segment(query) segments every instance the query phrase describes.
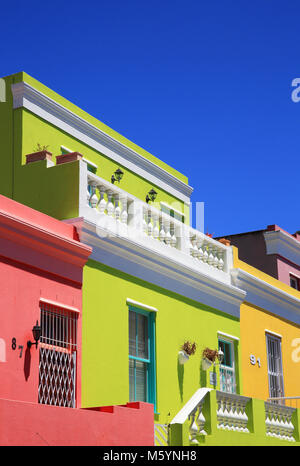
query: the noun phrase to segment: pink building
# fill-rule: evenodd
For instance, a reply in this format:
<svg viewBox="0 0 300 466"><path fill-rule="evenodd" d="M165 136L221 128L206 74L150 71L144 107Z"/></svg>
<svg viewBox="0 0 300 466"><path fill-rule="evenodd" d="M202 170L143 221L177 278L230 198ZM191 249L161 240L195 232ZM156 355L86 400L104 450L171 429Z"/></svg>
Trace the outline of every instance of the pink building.
<svg viewBox="0 0 300 466"><path fill-rule="evenodd" d="M83 268L92 250L78 241L75 227L64 223L0 195L0 420L0 445L153 445L153 407L145 403L131 403L124 407L108 407L85 410L81 409L81 347L82 293ZM40 338L36 344L32 330L37 324Z"/></svg>
<svg viewBox="0 0 300 466"><path fill-rule="evenodd" d="M277 225L269 225L267 229L224 236L230 243L238 248L239 252L239 258L251 265L300 291L300 230L293 234L288 233Z"/></svg>

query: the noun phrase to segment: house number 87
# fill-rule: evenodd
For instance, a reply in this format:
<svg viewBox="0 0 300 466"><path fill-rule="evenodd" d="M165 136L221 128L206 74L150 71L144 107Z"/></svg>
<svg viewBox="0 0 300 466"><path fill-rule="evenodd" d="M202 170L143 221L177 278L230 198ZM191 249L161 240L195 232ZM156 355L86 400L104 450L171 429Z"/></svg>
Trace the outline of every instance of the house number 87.
<svg viewBox="0 0 300 466"><path fill-rule="evenodd" d="M261 363L260 358L256 358L252 353L250 356L250 363L253 365L257 364L255 363L257 362L259 367L261 367Z"/></svg>

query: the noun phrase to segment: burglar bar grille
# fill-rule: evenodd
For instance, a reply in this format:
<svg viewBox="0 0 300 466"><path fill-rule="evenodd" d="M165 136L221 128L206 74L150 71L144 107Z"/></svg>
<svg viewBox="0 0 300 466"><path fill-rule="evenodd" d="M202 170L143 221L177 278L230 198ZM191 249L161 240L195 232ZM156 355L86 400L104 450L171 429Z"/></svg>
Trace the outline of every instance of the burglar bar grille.
<svg viewBox="0 0 300 466"><path fill-rule="evenodd" d="M77 313L47 304L41 304L41 328L39 370L39 388L38 399L39 403L68 407L75 407L75 390L76 368L77 334Z"/></svg>
<svg viewBox="0 0 300 466"><path fill-rule="evenodd" d="M269 387L270 398L284 397L283 380L282 364L281 355L281 340L275 336L267 334L266 336L267 342L268 367ZM273 403L285 404L284 398L281 398L281 400L272 400Z"/></svg>

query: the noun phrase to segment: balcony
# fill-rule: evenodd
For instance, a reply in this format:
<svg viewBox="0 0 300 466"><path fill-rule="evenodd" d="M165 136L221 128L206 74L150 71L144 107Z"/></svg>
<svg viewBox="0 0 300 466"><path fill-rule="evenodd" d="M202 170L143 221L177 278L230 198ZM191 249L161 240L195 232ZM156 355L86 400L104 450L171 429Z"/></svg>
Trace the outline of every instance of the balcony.
<svg viewBox="0 0 300 466"><path fill-rule="evenodd" d="M224 283L230 284L230 269L232 265L232 252L230 248L164 213L154 206L144 202L113 184L88 171L84 162L80 162L80 172L81 188L79 214L88 224L96 226L96 233L99 238L126 242L127 246L131 245L143 251L157 256L162 260L167 259L171 261L175 267L182 266Z"/></svg>
<svg viewBox="0 0 300 466"><path fill-rule="evenodd" d="M300 410L289 406L280 405L235 394L226 393L206 388L200 388L173 419L169 426L163 426L168 435L166 441L168 445L250 445L299 445ZM159 444L159 429L155 428L155 434L156 444Z"/></svg>

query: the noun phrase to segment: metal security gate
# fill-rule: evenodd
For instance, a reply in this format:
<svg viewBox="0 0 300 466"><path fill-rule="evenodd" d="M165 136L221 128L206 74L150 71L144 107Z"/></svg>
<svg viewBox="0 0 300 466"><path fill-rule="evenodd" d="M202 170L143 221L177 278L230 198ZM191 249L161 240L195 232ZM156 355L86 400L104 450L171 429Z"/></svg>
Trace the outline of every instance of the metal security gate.
<svg viewBox="0 0 300 466"><path fill-rule="evenodd" d="M284 397L283 371L282 370L281 344L281 339L275 336L266 333L267 352L268 364L268 368L269 390L270 398L279 397ZM285 404L283 399L279 404Z"/></svg>
<svg viewBox="0 0 300 466"><path fill-rule="evenodd" d="M77 337L77 313L47 304L41 304L41 331L39 361L39 378L38 403L66 407L75 407L76 371Z"/></svg>

